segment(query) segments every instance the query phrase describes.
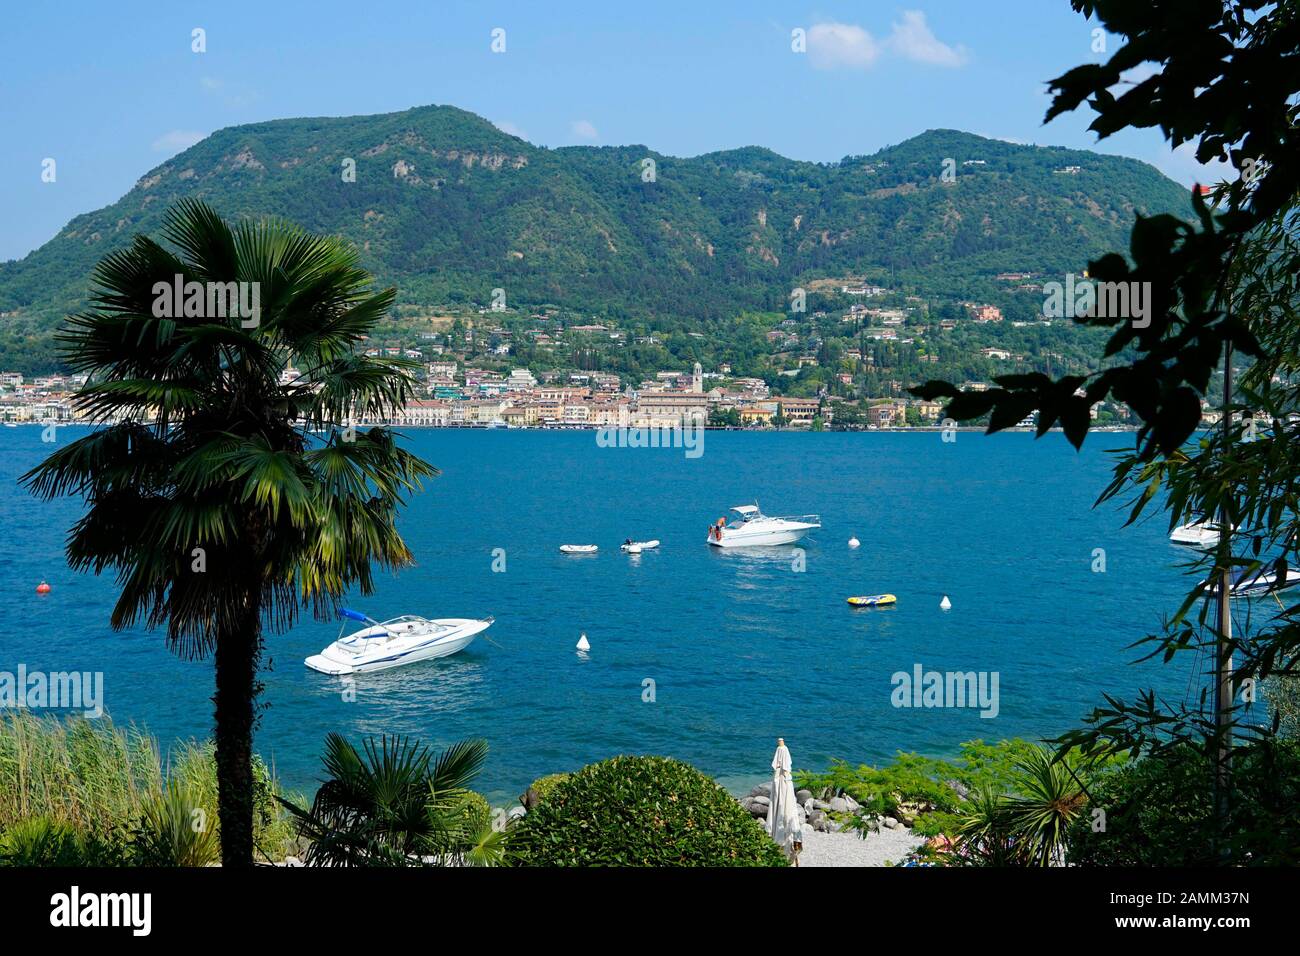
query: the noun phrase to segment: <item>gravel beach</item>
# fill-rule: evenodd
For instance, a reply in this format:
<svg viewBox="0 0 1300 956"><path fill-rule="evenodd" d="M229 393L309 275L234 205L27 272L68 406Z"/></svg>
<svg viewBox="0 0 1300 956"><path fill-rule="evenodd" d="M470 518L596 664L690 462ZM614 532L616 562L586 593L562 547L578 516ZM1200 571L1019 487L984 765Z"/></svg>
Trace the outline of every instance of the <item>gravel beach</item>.
<svg viewBox="0 0 1300 956"><path fill-rule="evenodd" d="M912 850L924 842L924 838L913 834L912 830L900 827L896 829L882 828L879 833L869 833L864 840L855 832L819 832L805 828L803 849L799 861L799 867L875 867L898 863Z"/></svg>

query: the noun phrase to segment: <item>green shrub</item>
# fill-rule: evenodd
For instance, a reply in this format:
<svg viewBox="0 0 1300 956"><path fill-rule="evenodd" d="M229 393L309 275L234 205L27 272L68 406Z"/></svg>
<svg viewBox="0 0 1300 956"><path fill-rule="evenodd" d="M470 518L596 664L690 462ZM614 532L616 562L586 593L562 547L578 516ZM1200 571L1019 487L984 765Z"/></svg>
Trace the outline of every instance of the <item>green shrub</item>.
<svg viewBox="0 0 1300 956"><path fill-rule="evenodd" d="M202 867L215 864L221 858L215 815L209 814L183 785L174 781L145 808L133 828L131 851L132 862L140 866L165 867Z"/></svg>
<svg viewBox="0 0 1300 956"><path fill-rule="evenodd" d="M531 783L528 789L534 791L539 801L545 801L554 791L558 786L568 780L573 775L569 773L554 773L537 778Z"/></svg>
<svg viewBox="0 0 1300 956"><path fill-rule="evenodd" d="M556 786L545 800L515 825L511 848L522 865L542 866L786 866L785 857L760 826L720 785L688 764L669 758L653 756L618 756L583 768Z"/></svg>
<svg viewBox="0 0 1300 956"><path fill-rule="evenodd" d="M904 806L920 811L914 824L918 833L929 836L954 832L968 808L954 783L965 788L968 793L987 788L1000 793L1011 792L1017 762L1029 756L1035 747L1030 742L1016 738L991 744L976 740L961 743L959 755L951 760L899 752L891 763L879 768L863 764L855 767L842 760L834 760L828 770L821 772L798 771L795 775L796 787L830 795L845 793L854 798L870 814L902 817Z"/></svg>
<svg viewBox="0 0 1300 956"><path fill-rule="evenodd" d="M1092 807L1105 810L1105 829L1094 831L1092 813L1085 814L1070 830L1069 863L1084 866L1207 866L1224 864L1290 866L1300 864L1300 755L1300 742L1264 739L1234 752L1232 768L1233 791L1228 825L1218 833L1214 815L1213 758L1188 745L1157 756L1148 756L1106 773L1091 787Z"/></svg>

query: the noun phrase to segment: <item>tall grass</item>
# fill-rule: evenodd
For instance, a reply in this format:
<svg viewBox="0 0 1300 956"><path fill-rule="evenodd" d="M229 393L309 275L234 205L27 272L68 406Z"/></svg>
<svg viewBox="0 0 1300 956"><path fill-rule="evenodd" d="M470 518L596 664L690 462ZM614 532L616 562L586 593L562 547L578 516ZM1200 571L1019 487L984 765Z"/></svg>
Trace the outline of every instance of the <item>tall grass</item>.
<svg viewBox="0 0 1300 956"><path fill-rule="evenodd" d="M101 833L138 815L146 804L160 793L162 785L161 763L156 740L132 727L123 730L104 718L93 723L77 716L66 721L19 711L0 714L0 830L15 822L39 815L70 824L78 830Z"/></svg>
<svg viewBox="0 0 1300 956"><path fill-rule="evenodd" d="M55 827L65 825L83 837L119 843L129 860L132 847L147 848L149 859L159 859L158 846L176 832L170 821L180 805L199 811L213 841L218 834L217 789L213 744L193 741L180 742L163 758L155 738L133 727L115 727L106 717L92 722L80 717L63 719L20 712L0 712L0 834L38 818ZM276 781L261 759L254 760L255 839L260 852L275 861L292 851L295 831L275 798L281 792ZM178 851L178 856L194 859L201 855Z"/></svg>

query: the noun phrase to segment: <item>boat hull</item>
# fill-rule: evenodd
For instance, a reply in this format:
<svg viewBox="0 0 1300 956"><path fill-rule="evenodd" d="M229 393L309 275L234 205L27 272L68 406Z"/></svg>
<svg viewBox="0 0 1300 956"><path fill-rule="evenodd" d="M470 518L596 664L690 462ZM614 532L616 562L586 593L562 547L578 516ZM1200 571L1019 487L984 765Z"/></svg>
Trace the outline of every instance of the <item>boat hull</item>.
<svg viewBox="0 0 1300 956"><path fill-rule="evenodd" d="M1285 583L1281 581L1280 577L1275 571L1268 568L1263 568L1252 574L1241 577L1230 586L1231 597L1256 597L1270 595L1300 587L1300 568L1288 568ZM1219 582L1207 580L1201 586L1210 594L1216 596L1221 592Z"/></svg>
<svg viewBox="0 0 1300 956"><path fill-rule="evenodd" d="M358 653L351 653L342 642L336 642L328 647L320 654L309 657L303 661L308 668L329 675L341 675L373 672L452 655L466 648L483 631L491 625L492 619L438 619L432 623L449 625L452 629L431 635L425 641L415 638L401 646L367 648Z"/></svg>
<svg viewBox="0 0 1300 956"><path fill-rule="evenodd" d="M714 547L726 549L732 548L776 546L800 542L810 531L817 529L818 525L790 523L784 527L751 531L747 532L743 525L733 529L724 529L720 539L709 533L707 543Z"/></svg>

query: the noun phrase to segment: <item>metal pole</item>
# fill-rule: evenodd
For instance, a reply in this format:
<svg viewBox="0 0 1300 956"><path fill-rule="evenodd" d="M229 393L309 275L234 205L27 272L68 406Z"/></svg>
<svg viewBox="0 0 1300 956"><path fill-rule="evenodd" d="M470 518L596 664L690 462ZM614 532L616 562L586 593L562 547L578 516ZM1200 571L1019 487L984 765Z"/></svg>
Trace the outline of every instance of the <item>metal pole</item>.
<svg viewBox="0 0 1300 956"><path fill-rule="evenodd" d="M1219 531L1220 537L1219 560L1221 564L1218 601L1218 629L1216 663L1216 696L1215 719L1218 741L1215 775L1216 815L1220 832L1226 827L1230 804L1230 761L1232 742L1232 711L1234 704L1233 676L1234 666L1231 644L1232 623L1231 614L1231 572L1228 558L1231 554L1231 537L1232 529L1227 496L1220 509ZM1232 440L1232 350L1230 342L1225 348L1223 417L1221 423L1224 446L1223 453L1226 459Z"/></svg>

